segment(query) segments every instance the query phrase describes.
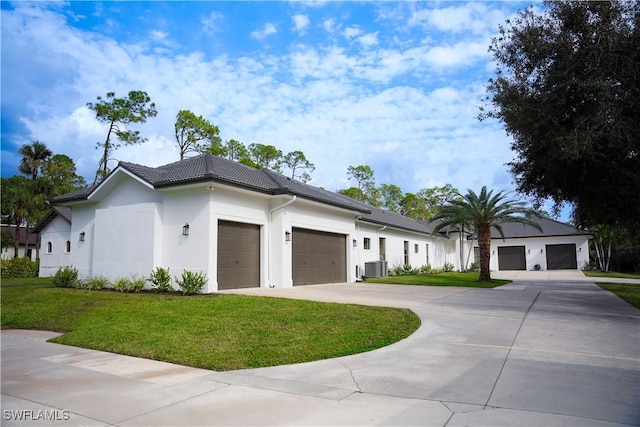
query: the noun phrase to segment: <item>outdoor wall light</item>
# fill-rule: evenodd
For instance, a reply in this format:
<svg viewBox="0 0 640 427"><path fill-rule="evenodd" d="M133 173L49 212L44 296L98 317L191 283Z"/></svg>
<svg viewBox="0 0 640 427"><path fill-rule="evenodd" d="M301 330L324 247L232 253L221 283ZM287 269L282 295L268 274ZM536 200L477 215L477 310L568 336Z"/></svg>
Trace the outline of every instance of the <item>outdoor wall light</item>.
<svg viewBox="0 0 640 427"><path fill-rule="evenodd" d="M352 244L354 248L357 247L357 241L358 240L354 239L352 240Z"/></svg>
<svg viewBox="0 0 640 427"><path fill-rule="evenodd" d="M528 251L528 254L532 253L531 252L530 248Z"/></svg>
<svg viewBox="0 0 640 427"><path fill-rule="evenodd" d="M85 242L85 232L80 232L79 235L79 241L83 242L84 240Z"/></svg>
<svg viewBox="0 0 640 427"><path fill-rule="evenodd" d="M495 255L495 250L494 251L493 249L492 254Z"/></svg>
<svg viewBox="0 0 640 427"><path fill-rule="evenodd" d="M541 249L540 251L541 255L543 253L543 249Z"/></svg>
<svg viewBox="0 0 640 427"><path fill-rule="evenodd" d="M188 236L189 234L189 225L190 224L186 223L185 224L182 228L182 235L184 236Z"/></svg>
<svg viewBox="0 0 640 427"><path fill-rule="evenodd" d="M578 248L578 252L582 252L582 248Z"/></svg>
<svg viewBox="0 0 640 427"><path fill-rule="evenodd" d="M285 231L285 240L286 242L290 242L291 240L291 232L287 231Z"/></svg>

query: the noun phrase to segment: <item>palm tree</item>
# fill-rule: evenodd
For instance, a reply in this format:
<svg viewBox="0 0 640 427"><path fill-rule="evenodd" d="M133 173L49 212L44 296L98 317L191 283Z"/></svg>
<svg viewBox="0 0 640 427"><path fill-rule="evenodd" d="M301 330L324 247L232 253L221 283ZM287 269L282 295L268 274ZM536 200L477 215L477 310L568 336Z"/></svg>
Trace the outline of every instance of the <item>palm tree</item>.
<svg viewBox="0 0 640 427"><path fill-rule="evenodd" d="M52 151L48 149L44 143L36 140L29 144L25 144L20 147L19 154L23 156L18 167L19 171L27 175L31 175L33 181L37 180L38 173L45 165L47 161L52 155Z"/></svg>
<svg viewBox="0 0 640 427"><path fill-rule="evenodd" d="M525 207L524 203L511 200L505 200L507 196L505 192L499 192L493 196L493 190L488 192L486 186L483 186L479 195L471 190L465 195L461 195L461 199L453 200L441 208L440 212L431 221L439 221L432 233L436 233L443 229L461 224L471 224L477 233L480 259L480 272L479 281L490 281L490 260L491 228L495 228L504 240L504 235L501 225L509 222L520 223L525 226L529 225L541 231L541 226L530 218L536 213L531 209Z"/></svg>

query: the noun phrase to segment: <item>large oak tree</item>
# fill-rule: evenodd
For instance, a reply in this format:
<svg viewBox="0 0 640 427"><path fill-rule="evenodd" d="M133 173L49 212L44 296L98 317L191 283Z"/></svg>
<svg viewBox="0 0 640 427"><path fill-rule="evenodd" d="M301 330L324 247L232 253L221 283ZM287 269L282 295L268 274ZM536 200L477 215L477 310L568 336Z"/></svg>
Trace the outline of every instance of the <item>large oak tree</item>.
<svg viewBox="0 0 640 427"><path fill-rule="evenodd" d="M519 191L540 200L553 200L557 206L567 202L574 206L574 216L579 225L621 224L637 231L640 227L640 31L638 25L640 2L616 1L587 2L577 1L548 1L540 14L530 7L501 27L499 36L493 39L490 49L497 64L496 76L488 83L488 106L480 113L480 119L497 118L503 122L507 132L513 139L511 146L516 158L509 164Z"/></svg>

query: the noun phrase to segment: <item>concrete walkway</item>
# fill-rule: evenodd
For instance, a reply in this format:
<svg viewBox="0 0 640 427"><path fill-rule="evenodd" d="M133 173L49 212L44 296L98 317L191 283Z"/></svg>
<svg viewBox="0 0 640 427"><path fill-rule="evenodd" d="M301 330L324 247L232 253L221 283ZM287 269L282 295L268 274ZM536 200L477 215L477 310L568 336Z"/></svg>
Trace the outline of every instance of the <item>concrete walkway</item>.
<svg viewBox="0 0 640 427"><path fill-rule="evenodd" d="M420 329L409 338L388 347L363 354L304 364L228 372L214 372L44 342L53 332L2 330L2 425L123 425L298 425L549 426L595 426L640 425L640 311L587 280L547 281L520 281L495 289L435 288L349 284L298 287L289 297L345 301L410 307L423 319ZM41 419L48 416L61 419L54 422Z"/></svg>

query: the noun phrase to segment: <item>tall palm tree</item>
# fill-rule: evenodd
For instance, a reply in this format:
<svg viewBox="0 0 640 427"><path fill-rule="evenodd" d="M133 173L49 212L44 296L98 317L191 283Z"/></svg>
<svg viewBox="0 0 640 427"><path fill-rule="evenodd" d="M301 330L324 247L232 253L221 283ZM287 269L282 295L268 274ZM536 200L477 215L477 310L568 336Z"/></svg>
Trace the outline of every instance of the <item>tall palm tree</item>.
<svg viewBox="0 0 640 427"><path fill-rule="evenodd" d="M47 161L52 155L52 151L48 149L44 143L36 140L29 144L25 144L20 147L19 154L23 156L18 167L19 171L27 175L30 175L33 181L37 180L38 173L45 165Z"/></svg>
<svg viewBox="0 0 640 427"><path fill-rule="evenodd" d="M536 213L521 202L510 200L506 200L507 194L502 191L494 195L493 191L488 191L484 185L478 195L470 189L466 195L461 195L461 199L453 200L441 208L440 212L431 221L438 221L433 233L436 233L443 229L461 224L472 224L477 234L480 259L480 274L479 281L490 281L490 261L491 229L495 228L504 240L504 235L501 225L508 222L520 223L526 226L531 226L541 231L541 226L530 218Z"/></svg>

